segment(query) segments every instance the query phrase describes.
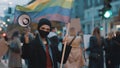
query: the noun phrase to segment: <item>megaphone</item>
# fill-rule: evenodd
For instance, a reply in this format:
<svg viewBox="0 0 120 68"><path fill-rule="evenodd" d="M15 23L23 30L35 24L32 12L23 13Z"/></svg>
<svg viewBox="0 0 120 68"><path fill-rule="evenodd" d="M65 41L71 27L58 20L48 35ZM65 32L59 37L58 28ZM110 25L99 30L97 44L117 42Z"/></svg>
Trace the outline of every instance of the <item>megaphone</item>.
<svg viewBox="0 0 120 68"><path fill-rule="evenodd" d="M29 26L29 25L31 21L30 17L28 16L30 15L24 14L20 15L18 18L18 22L20 26L25 27Z"/></svg>

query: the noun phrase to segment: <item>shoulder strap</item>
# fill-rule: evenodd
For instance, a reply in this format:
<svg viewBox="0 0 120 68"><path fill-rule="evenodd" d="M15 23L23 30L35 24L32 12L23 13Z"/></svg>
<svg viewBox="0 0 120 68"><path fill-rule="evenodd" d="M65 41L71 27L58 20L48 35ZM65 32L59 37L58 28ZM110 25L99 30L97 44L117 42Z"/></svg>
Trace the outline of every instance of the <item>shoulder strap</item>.
<svg viewBox="0 0 120 68"><path fill-rule="evenodd" d="M78 34L79 33L77 33L70 42L69 45L73 44L72 43L75 39Z"/></svg>

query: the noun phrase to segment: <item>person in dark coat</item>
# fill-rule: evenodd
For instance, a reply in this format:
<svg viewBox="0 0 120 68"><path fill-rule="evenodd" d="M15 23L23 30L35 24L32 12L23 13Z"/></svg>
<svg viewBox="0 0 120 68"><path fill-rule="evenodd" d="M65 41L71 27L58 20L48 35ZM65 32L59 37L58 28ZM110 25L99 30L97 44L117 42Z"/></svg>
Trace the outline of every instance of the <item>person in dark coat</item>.
<svg viewBox="0 0 120 68"><path fill-rule="evenodd" d="M116 34L116 36L112 38L113 43L112 50L112 62L114 66L113 68L119 68L120 64L120 31L117 31Z"/></svg>
<svg viewBox="0 0 120 68"><path fill-rule="evenodd" d="M24 31L21 36L20 39L23 45L22 47L22 51L25 52L24 49L25 51L24 46L25 46L34 39L34 36L31 32L31 28L30 27L26 27L25 26ZM28 60L27 59L23 59L25 60L25 64L28 65Z"/></svg>
<svg viewBox="0 0 120 68"><path fill-rule="evenodd" d="M106 68L113 68L112 55L112 49L113 43L112 39L114 36L114 32L109 32L111 33L108 33L106 40L105 38L106 42L106 46L104 47L105 51L105 56Z"/></svg>
<svg viewBox="0 0 120 68"><path fill-rule="evenodd" d="M37 31L38 29L38 33L35 38L35 39L26 46L24 46L24 50L26 50L25 54L24 51L22 54L22 58L28 59L28 68L58 68L57 63L57 62L61 62L62 54L63 53L59 51L57 46L52 46L48 38L47 37L47 36L49 33L51 29L51 22L47 19L43 18L39 21ZM67 45L66 44L66 49L63 63L65 63L68 57L71 50L71 46ZM67 38L65 37L64 41L67 41Z"/></svg>
<svg viewBox="0 0 120 68"><path fill-rule="evenodd" d="M8 68L22 68L22 63L21 52L22 54L21 46L21 42L19 36L20 32L19 34L19 31L15 31L12 36L11 43L10 41L9 48L8 61Z"/></svg>
<svg viewBox="0 0 120 68"><path fill-rule="evenodd" d="M100 29L97 27L96 27L93 32L93 34L90 38L90 41L89 48L85 49L88 51L90 51L89 58L89 64L88 68L104 68L104 64L103 53L103 48L105 44L105 40L101 37L100 33Z"/></svg>

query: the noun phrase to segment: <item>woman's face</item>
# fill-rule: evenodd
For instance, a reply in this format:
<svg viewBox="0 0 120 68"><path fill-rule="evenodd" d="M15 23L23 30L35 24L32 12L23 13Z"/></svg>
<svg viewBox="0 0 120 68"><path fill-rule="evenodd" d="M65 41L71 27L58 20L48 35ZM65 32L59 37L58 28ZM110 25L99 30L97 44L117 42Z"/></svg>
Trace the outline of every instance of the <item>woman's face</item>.
<svg viewBox="0 0 120 68"><path fill-rule="evenodd" d="M76 35L76 31L75 28L71 28L70 31L70 36L75 36Z"/></svg>
<svg viewBox="0 0 120 68"><path fill-rule="evenodd" d="M45 32L50 32L50 26L46 25L42 25L39 29L40 30L47 31Z"/></svg>
<svg viewBox="0 0 120 68"><path fill-rule="evenodd" d="M46 25L41 25L43 26L39 27L39 30L38 30L42 38L46 38L50 31L50 26Z"/></svg>

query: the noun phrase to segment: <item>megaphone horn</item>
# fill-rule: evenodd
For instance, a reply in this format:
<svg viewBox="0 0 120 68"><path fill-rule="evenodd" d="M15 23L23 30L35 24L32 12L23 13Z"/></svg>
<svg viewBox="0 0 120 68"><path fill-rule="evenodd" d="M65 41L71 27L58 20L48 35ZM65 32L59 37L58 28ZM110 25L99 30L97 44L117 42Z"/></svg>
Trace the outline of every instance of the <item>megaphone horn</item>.
<svg viewBox="0 0 120 68"><path fill-rule="evenodd" d="M18 17L18 22L20 26L25 27L29 26L30 22L31 22L30 18L27 14L23 14Z"/></svg>

